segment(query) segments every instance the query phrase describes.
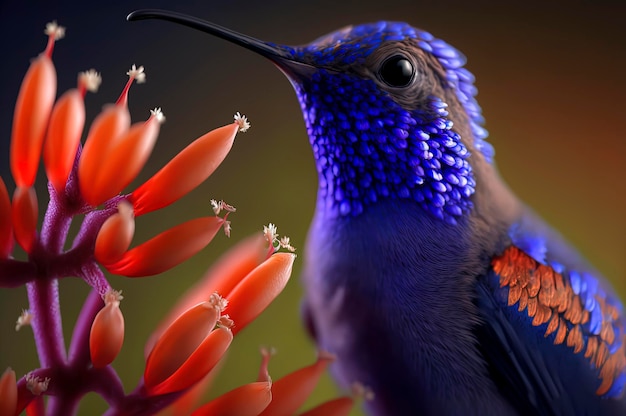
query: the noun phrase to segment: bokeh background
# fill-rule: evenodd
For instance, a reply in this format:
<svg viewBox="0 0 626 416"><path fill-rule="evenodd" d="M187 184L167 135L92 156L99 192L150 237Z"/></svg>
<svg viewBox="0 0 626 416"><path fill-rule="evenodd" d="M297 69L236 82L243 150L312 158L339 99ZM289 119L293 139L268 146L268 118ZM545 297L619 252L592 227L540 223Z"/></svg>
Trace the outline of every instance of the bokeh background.
<svg viewBox="0 0 626 416"><path fill-rule="evenodd" d="M458 47L469 57L467 66L477 77L479 96L501 173L516 192L568 238L626 296L626 187L623 173L626 167L625 97L626 35L622 25L626 9L621 1L516 2L452 1L274 1L240 0L221 1L159 0L60 1L4 0L0 4L0 172L12 191L8 165L8 151L13 108L19 85L31 59L43 50L46 40L42 33L45 23L54 19L67 28L67 35L54 50L60 93L74 86L77 72L96 67L105 81L97 94L87 95L88 121L93 119L103 104L115 101L126 80L125 73L132 63L146 66L147 84L132 87L129 107L135 121L146 119L149 109L161 105L167 118L151 160L136 183L145 180L189 142L210 129L229 123L235 110L247 114L254 128L238 137L231 153L219 170L199 189L172 206L138 221L136 241L140 242L176 224L210 212L209 198L223 199L236 206L231 240L220 234L209 247L184 264L158 277L142 279L110 278L112 286L124 291L123 311L126 319L127 339L115 366L130 391L143 372L143 343L170 305L232 244L272 221L302 249L314 204L317 180L298 103L287 79L263 58L223 41L189 29L160 21L125 22L126 13L139 8L168 8L201 17L262 39L285 44L302 44L343 25L384 19L409 21ZM292 281L274 304L234 341L229 359L210 395L214 396L256 378L260 345L272 345L278 350L269 367L274 379L315 360L315 351L299 324L299 258ZM30 329L14 332L15 319L27 304L25 289L0 289L0 369L12 366L20 376L38 365ZM82 281L67 279L61 282L62 308L67 337L88 289ZM337 394L328 376L307 406ZM87 397L80 414L99 414L106 406L97 397ZM44 178L40 170L41 200L45 200L43 189Z"/></svg>

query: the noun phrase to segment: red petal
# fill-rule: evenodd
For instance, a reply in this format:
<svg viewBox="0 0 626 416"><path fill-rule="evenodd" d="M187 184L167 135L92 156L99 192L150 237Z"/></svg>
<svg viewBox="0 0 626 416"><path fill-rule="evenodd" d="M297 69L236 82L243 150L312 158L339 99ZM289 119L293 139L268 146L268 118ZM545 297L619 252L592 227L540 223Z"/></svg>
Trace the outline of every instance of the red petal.
<svg viewBox="0 0 626 416"><path fill-rule="evenodd" d="M92 363L95 368L101 368L111 363L117 356L122 348L124 337L124 320L123 315L119 307L119 302L112 302L105 305L97 314L93 322L90 334L90 351Z"/></svg>
<svg viewBox="0 0 626 416"><path fill-rule="evenodd" d="M33 61L22 83L16 104L13 123L11 147L11 168L13 176L18 187L31 187L35 180L45 133L56 93L56 71L50 58L43 54Z"/></svg>
<svg viewBox="0 0 626 416"><path fill-rule="evenodd" d="M73 165L85 121L85 108L82 94L76 88L66 92L57 102L52 111L46 140L44 144L44 162L48 178L58 193L63 192L68 178Z"/></svg>
<svg viewBox="0 0 626 416"><path fill-rule="evenodd" d="M174 202L192 190L209 177L224 159L231 148L238 129L238 124L235 123L210 131L193 142L182 151L150 179L132 193L130 199L134 206L137 216L162 208Z"/></svg>
<svg viewBox="0 0 626 416"><path fill-rule="evenodd" d="M207 337L215 327L220 315L219 309L209 302L203 302L192 307L179 316L167 329L159 339L147 360L144 378L145 386L152 387L162 382L177 370L189 357Z"/></svg>
<svg viewBox="0 0 626 416"><path fill-rule="evenodd" d="M109 105L95 119L90 130L83 150L79 161L78 174L81 194L86 201L93 206L97 206L100 202L97 194L93 188L101 169L107 162L106 158L109 154L110 149L114 148L121 138L124 133L129 129L130 123L130 115L126 106Z"/></svg>
<svg viewBox="0 0 626 416"><path fill-rule="evenodd" d="M12 215L15 237L18 243L26 252L30 252L36 237L36 232L38 212L37 196L33 187L25 188L18 187L14 190L12 209Z"/></svg>
<svg viewBox="0 0 626 416"><path fill-rule="evenodd" d="M192 416L211 416L215 415L226 416L257 416L269 405L272 399L271 383L270 381L250 383L230 391L215 399L193 412Z"/></svg>
<svg viewBox="0 0 626 416"><path fill-rule="evenodd" d="M17 405L17 386L15 373L11 368L7 368L0 379L0 416L12 416L16 413Z"/></svg>
<svg viewBox="0 0 626 416"><path fill-rule="evenodd" d="M107 153L102 155L102 160L97 178L91 185L93 194L97 196L94 206L105 201L120 193L137 175L143 167L151 153L158 136L160 123L155 116L151 116L149 120L143 123L138 123L132 126L116 144Z"/></svg>
<svg viewBox="0 0 626 416"><path fill-rule="evenodd" d="M13 230L12 221L11 204L8 192L2 178L0 178L0 259L7 258L12 251L13 245Z"/></svg>
<svg viewBox="0 0 626 416"><path fill-rule="evenodd" d="M126 252L119 261L111 264L103 264L110 273L131 277L149 276L161 273L175 266L191 257L205 247L211 241L223 224L224 219L213 216L194 219L174 227L162 233L142 244Z"/></svg>
<svg viewBox="0 0 626 416"><path fill-rule="evenodd" d="M272 388L273 396L272 402L262 414L262 416L283 415L293 415L309 396L315 387L321 376L333 358L328 355L321 354L317 361L314 364L291 373L283 377L274 383Z"/></svg>
<svg viewBox="0 0 626 416"><path fill-rule="evenodd" d="M253 320L282 292L290 277L294 260L296 256L291 253L276 253L251 272L229 293L223 296L229 300L228 314L234 322L233 333L237 333Z"/></svg>
<svg viewBox="0 0 626 416"><path fill-rule="evenodd" d="M104 223L98 233L96 240L94 253L96 258L100 263L109 264L119 260L127 250L133 238L135 227L133 212L131 204L126 201L122 201L118 206L118 212L110 216Z"/></svg>
<svg viewBox="0 0 626 416"><path fill-rule="evenodd" d="M265 258L265 254L268 245L260 234L256 234L240 242L225 254L207 271L202 279L182 296L168 314L159 324L148 340L145 347L145 356L149 354L156 340L169 325L181 314L193 305L208 300L213 293L228 293Z"/></svg>

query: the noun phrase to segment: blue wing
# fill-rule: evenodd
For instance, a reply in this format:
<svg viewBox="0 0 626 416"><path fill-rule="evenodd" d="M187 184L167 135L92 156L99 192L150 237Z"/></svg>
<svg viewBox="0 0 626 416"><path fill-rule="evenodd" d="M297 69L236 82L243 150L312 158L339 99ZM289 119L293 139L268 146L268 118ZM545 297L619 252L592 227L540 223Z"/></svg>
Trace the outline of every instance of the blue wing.
<svg viewBox="0 0 626 416"><path fill-rule="evenodd" d="M512 238L514 243L493 259L488 273L479 279L476 301L483 318L483 323L476 331L479 346L492 376L501 392L521 414L562 415L626 415L626 330L622 306L606 287L600 278L590 273L570 269L553 257L550 249L541 239L529 238L534 234L526 233L522 239L513 229ZM569 254L555 249L553 253Z"/></svg>

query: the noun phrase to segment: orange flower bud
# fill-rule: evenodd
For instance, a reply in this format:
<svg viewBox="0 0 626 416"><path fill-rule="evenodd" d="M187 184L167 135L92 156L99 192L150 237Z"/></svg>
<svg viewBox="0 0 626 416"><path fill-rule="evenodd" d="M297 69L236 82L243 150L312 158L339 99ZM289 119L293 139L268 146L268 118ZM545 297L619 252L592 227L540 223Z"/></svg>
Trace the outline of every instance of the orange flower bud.
<svg viewBox="0 0 626 416"><path fill-rule="evenodd" d="M193 409L197 407L197 403L201 400L218 374L221 367L218 363L205 377L187 390L173 403L158 414L161 416L187 416L191 414Z"/></svg>
<svg viewBox="0 0 626 416"><path fill-rule="evenodd" d="M157 339L163 332L176 318L193 305L208 300L213 293L228 293L265 258L266 246L265 241L261 235L256 234L243 240L221 257L205 274L202 278L183 295L162 321L147 341L145 348L145 355L148 355Z"/></svg>
<svg viewBox="0 0 626 416"><path fill-rule="evenodd" d="M214 302L204 302L193 307L184 313L168 328L157 342L147 360L144 375L144 382L149 392L153 395L169 393L186 389L198 382L207 375L212 368L216 365L231 343L233 336L229 328L220 326L215 329L222 308Z"/></svg>
<svg viewBox="0 0 626 416"><path fill-rule="evenodd" d="M110 273L131 277L149 276L161 273L175 266L191 257L207 245L211 241L223 224L224 220L218 217L203 217L185 222L162 233L142 244L126 252L117 262L110 264L103 264Z"/></svg>
<svg viewBox="0 0 626 416"><path fill-rule="evenodd" d="M274 383L272 387L273 399L271 403L261 415L263 416L278 415L293 415L309 396L313 390L328 365L334 358L328 354L321 353L314 364L295 371L283 377Z"/></svg>
<svg viewBox="0 0 626 416"><path fill-rule="evenodd" d="M73 89L66 92L57 102L51 114L47 137L44 146L44 162L48 178L58 193L63 192L73 164L85 121L85 108L82 93L77 89Z"/></svg>
<svg viewBox="0 0 626 416"><path fill-rule="evenodd" d="M160 123L164 119L159 109L152 111L152 115L146 122L134 124L106 153L101 155L102 162L96 177L90 184L90 193L94 199L90 203L97 205L120 193L137 175L143 167L151 153L158 136Z"/></svg>
<svg viewBox="0 0 626 416"><path fill-rule="evenodd" d="M120 259L127 250L133 238L135 227L132 205L126 201L123 201L118 204L118 212L110 216L103 224L98 233L96 240L94 253L96 258L100 263L107 264L112 263Z"/></svg>
<svg viewBox="0 0 626 416"><path fill-rule="evenodd" d="M33 61L22 83L16 104L13 123L11 146L11 171L18 187L29 187L33 185L36 175L47 125L55 98L56 90L56 72L50 57L46 54L42 54Z"/></svg>
<svg viewBox="0 0 626 416"><path fill-rule="evenodd" d="M232 390L213 400L195 411L191 416L216 415L245 416L257 416L268 406L272 399L272 394L271 390L272 384L268 371L268 367L271 354L268 350L262 349L262 361L257 382L248 384Z"/></svg>
<svg viewBox="0 0 626 416"><path fill-rule="evenodd" d="M119 292L111 290L104 296L105 305L97 314L92 324L89 341L91 360L95 368L101 368L106 366L112 362L117 356L122 348L124 337L124 318L119 306L122 297Z"/></svg>
<svg viewBox="0 0 626 416"><path fill-rule="evenodd" d="M11 252L13 247L13 230L12 221L11 204L8 192L2 178L0 178L0 259L7 258Z"/></svg>
<svg viewBox="0 0 626 416"><path fill-rule="evenodd" d="M7 368L0 378L0 416L14 416L17 409L17 403L18 393L15 373L11 368Z"/></svg>
<svg viewBox="0 0 626 416"><path fill-rule="evenodd" d="M166 206L176 201L199 185L214 172L224 159L230 150L239 127L237 122L232 124L210 131L193 142L183 150L150 179L138 188L130 195L130 199L134 206L136 215L139 216Z"/></svg>
<svg viewBox="0 0 626 416"><path fill-rule="evenodd" d="M301 414L300 416L348 416L354 406L354 399L347 397L341 397L329 401L322 404L312 409Z"/></svg>
<svg viewBox="0 0 626 416"><path fill-rule="evenodd" d="M230 391L209 402L192 413L192 416L210 416L214 415L227 416L257 416L269 405L272 400L272 390L270 381L262 381L247 384Z"/></svg>
<svg viewBox="0 0 626 416"><path fill-rule="evenodd" d="M105 158L109 153L110 149L114 148L125 132L129 129L130 123L130 115L126 106L116 105L108 105L95 119L91 127L83 150L79 161L78 172L79 183L81 194L86 201L93 206L97 206L101 201L99 201L98 195L92 187L96 181L99 174L107 162Z"/></svg>
<svg viewBox="0 0 626 416"><path fill-rule="evenodd" d="M282 292L290 277L294 260L296 256L290 253L276 253L257 267L244 278L230 293L224 296L230 301L229 313L230 317L235 323L233 330L235 334L241 330L254 319Z"/></svg>
<svg viewBox="0 0 626 416"><path fill-rule="evenodd" d="M30 187L26 188L19 187L14 190L12 210L12 218L16 240L26 252L30 252L36 237L36 232L38 213L37 197L34 188Z"/></svg>

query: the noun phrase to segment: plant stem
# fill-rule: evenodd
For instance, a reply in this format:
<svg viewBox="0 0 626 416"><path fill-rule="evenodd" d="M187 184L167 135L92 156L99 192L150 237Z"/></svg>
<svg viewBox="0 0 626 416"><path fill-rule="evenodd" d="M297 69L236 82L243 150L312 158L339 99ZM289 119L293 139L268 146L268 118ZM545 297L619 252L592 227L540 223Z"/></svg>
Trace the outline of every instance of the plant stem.
<svg viewBox="0 0 626 416"><path fill-rule="evenodd" d="M51 367L63 365L66 359L66 355L62 328L58 286L58 279L38 279L26 284L29 303L29 309L33 316L31 324L40 361L41 367Z"/></svg>
<svg viewBox="0 0 626 416"><path fill-rule="evenodd" d="M82 308L75 325L69 350L69 366L73 368L79 368L87 366L90 361L89 339L91 326L96 315L104 304L98 290L93 289L88 296Z"/></svg>

